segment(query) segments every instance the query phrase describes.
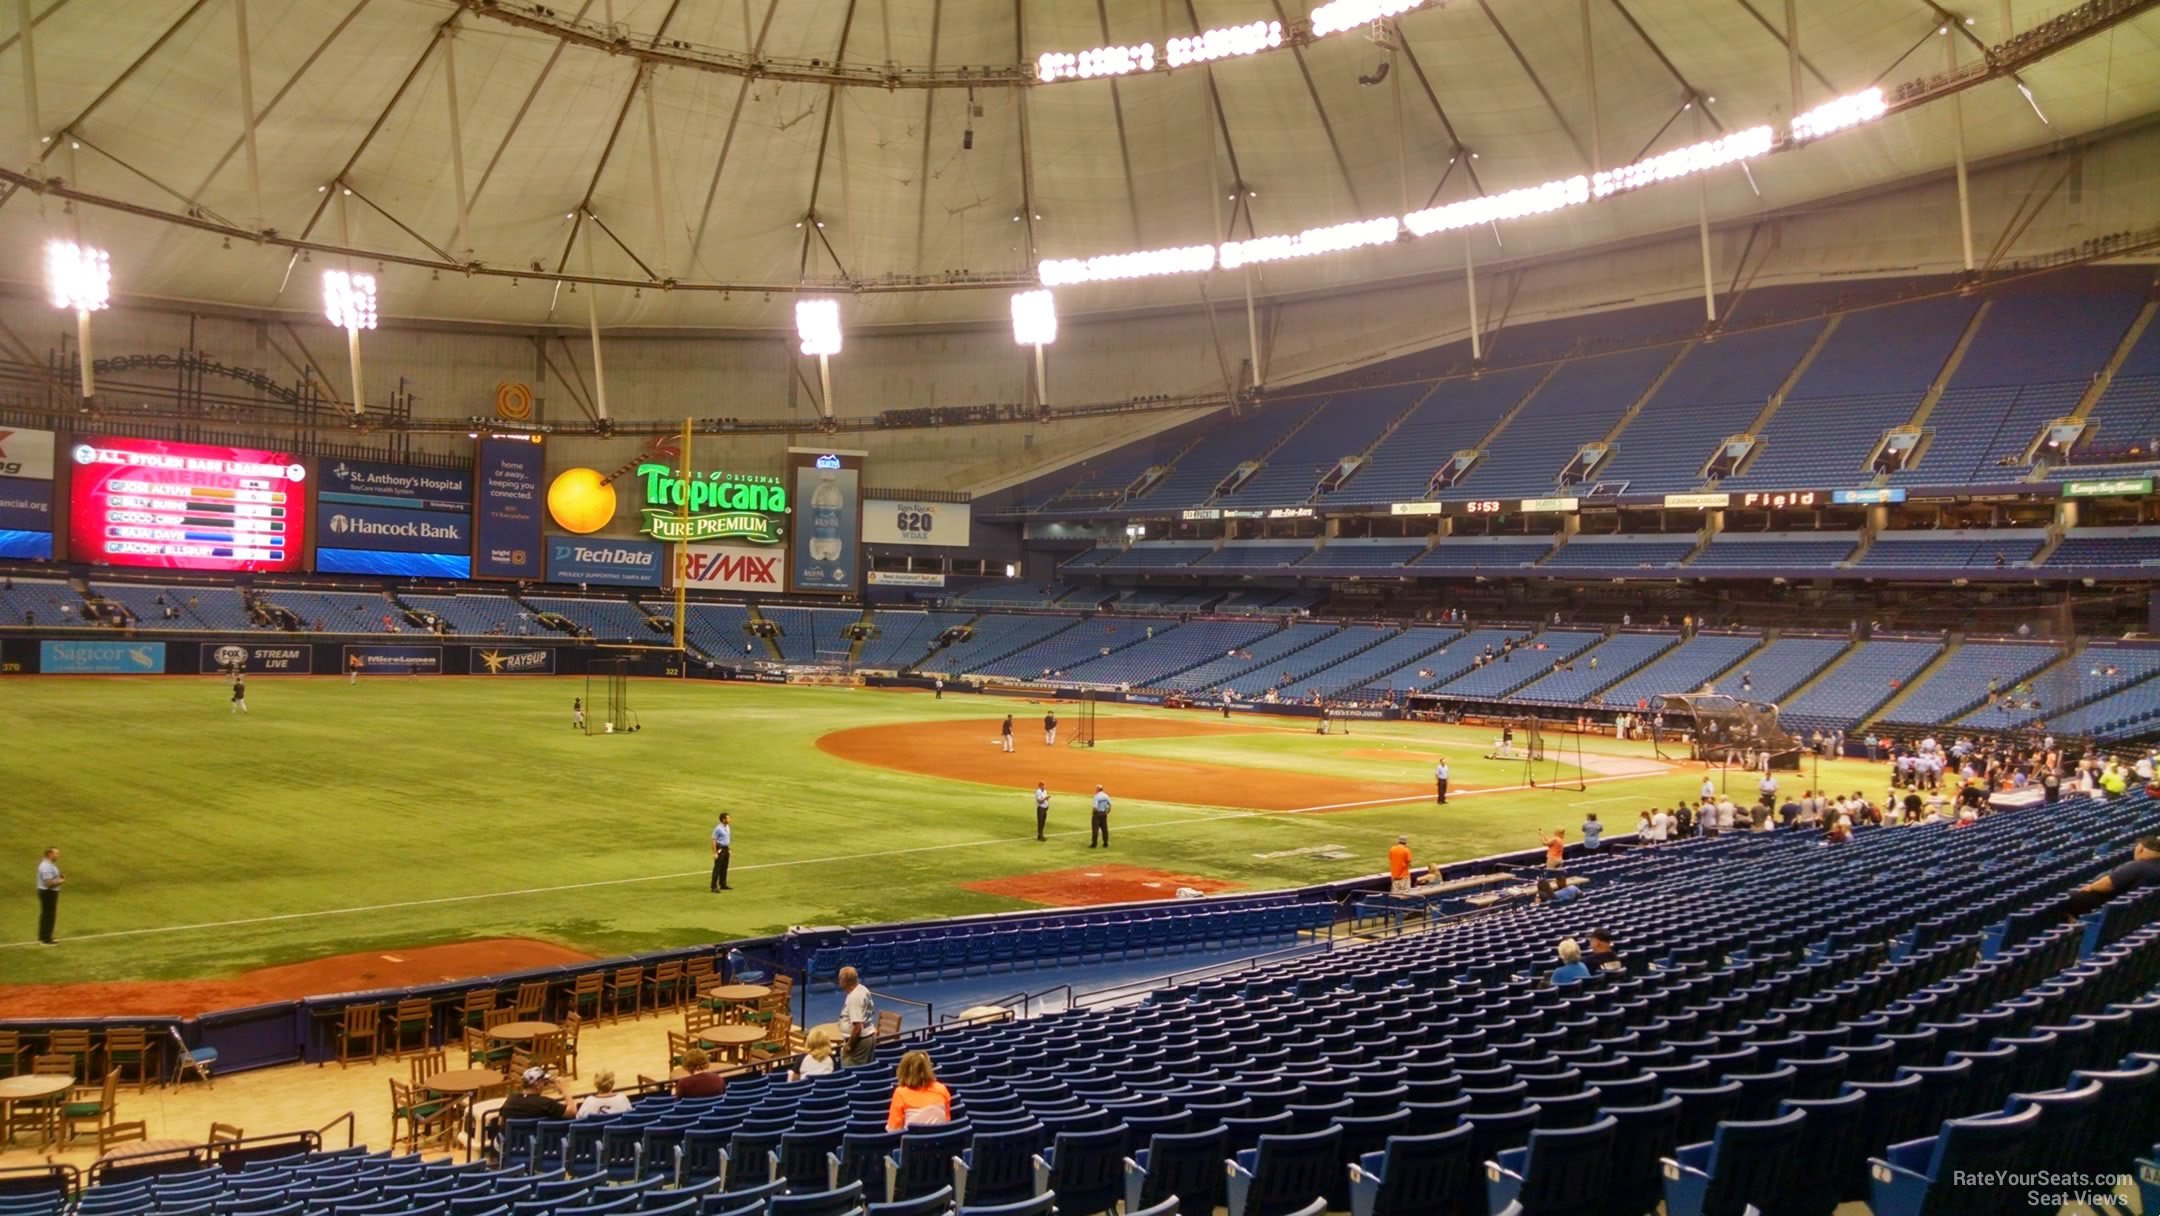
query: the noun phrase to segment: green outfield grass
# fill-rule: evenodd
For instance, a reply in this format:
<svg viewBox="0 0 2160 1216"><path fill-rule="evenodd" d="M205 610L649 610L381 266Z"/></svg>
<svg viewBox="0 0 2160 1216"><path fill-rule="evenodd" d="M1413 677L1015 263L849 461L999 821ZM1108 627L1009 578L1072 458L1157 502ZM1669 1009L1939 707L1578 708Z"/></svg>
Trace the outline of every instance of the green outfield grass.
<svg viewBox="0 0 2160 1216"><path fill-rule="evenodd" d="M600 955L774 932L795 924L860 923L1029 907L961 889L968 880L1069 868L1087 860L1085 811L1076 795L1058 798L1049 844L1033 842L1031 802L1023 792L866 767L817 750L821 733L868 724L989 717L1022 707L1001 700L869 691L646 681L632 686L641 734L591 739L570 729L569 703L585 686L576 679L259 679L250 686L251 715L231 716L223 680L50 677L0 683L0 723L8 749L7 863L18 879L0 930L0 983L198 977L344 952L503 936L540 937ZM1423 801L1317 814L1260 814L1219 806L1205 789L1184 803L1119 799L1115 861L1273 888L1376 872L1396 832L1410 833L1420 863L1533 846L1535 828L1579 824L1588 810L1625 832L1642 806L1694 790L1700 774L1675 774L1465 798L1443 810ZM1476 759L1494 732L1407 724L1357 724L1351 737L1315 738L1308 725L1219 739L1115 740L1117 716L1171 712L1103 708L1104 756L1123 750L1371 780L1425 781L1424 749L1447 751L1459 786L1510 786L1522 780L1522 763ZM57 950L35 948L31 871L43 845L59 844L68 875ZM707 893L708 832L718 810L735 814L734 892ZM1875 791L1879 773L1850 762L1831 785ZM1350 850L1349 860L1257 856L1327 845ZM1648 746L1587 739L1587 750L1644 756ZM1403 759L1350 758L1351 749L1412 748Z"/></svg>

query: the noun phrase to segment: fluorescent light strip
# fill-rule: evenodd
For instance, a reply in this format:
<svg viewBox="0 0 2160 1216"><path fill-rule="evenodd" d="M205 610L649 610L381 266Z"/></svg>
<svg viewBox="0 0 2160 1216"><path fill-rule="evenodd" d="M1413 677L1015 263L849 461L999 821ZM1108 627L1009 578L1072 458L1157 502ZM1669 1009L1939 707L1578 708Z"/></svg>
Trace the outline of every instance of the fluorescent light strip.
<svg viewBox="0 0 2160 1216"><path fill-rule="evenodd" d="M1037 271L1044 287L1204 272L1392 243L1404 232L1421 237L1548 213L1746 161L1873 120L1887 111L1879 88L1836 100L1796 117L1781 146L1774 129L1766 125L1747 128L1616 168L1416 211L1400 218L1388 217L1307 229L1297 234L1198 246L1103 255L1082 259L1044 259Z"/></svg>
<svg viewBox="0 0 2160 1216"><path fill-rule="evenodd" d="M1314 9L1310 16L1311 36L1317 38L1358 28L1421 6L1424 0L1333 0Z"/></svg>

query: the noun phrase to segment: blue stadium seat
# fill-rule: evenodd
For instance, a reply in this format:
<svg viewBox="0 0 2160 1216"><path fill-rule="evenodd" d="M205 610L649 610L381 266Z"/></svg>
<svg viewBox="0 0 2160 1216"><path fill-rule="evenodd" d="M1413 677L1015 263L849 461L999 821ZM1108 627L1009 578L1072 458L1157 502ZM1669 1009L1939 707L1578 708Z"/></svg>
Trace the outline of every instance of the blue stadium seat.
<svg viewBox="0 0 2160 1216"><path fill-rule="evenodd" d="M1482 1177L1483 1165L1472 1156L1472 1128L1464 1124L1439 1134L1390 1137L1383 1151L1363 1154L1348 1170L1352 1216L1421 1216L1428 1212L1445 1211Z"/></svg>
<svg viewBox="0 0 2160 1216"><path fill-rule="evenodd" d="M1871 1207L1878 1216L1963 1216L1967 1213L1988 1214L2009 1210L2016 1197L2000 1188L1953 1185L1952 1178L1985 1170L2023 1171L2032 1137L2040 1127L2043 1112L2035 1106L2018 1113L1999 1117L1947 1119L1936 1136L1890 1145L1887 1158L1871 1159Z"/></svg>
<svg viewBox="0 0 2160 1216"><path fill-rule="evenodd" d="M1310 1133L1262 1136L1255 1149L1239 1150L1227 1167L1227 1208L1230 1216L1291 1216L1317 1200L1323 1212L1337 1173L1342 1169L1340 1157L1341 1131L1332 1128Z"/></svg>
<svg viewBox="0 0 2160 1216"><path fill-rule="evenodd" d="M1595 1211L1603 1201L1611 1169L1611 1153L1617 1127L1617 1121L1609 1117L1581 1127L1537 1129L1523 1148L1506 1150L1486 1165L1488 1209L1493 1216L1506 1212L1532 1216L1552 1216Z"/></svg>

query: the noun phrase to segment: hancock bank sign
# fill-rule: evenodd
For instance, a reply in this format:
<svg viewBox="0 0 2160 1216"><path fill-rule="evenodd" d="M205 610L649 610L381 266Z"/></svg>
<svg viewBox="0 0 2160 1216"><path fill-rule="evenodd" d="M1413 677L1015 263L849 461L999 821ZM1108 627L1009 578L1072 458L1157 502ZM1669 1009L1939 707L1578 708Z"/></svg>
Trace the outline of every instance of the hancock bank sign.
<svg viewBox="0 0 2160 1216"><path fill-rule="evenodd" d="M644 487L645 504L641 511L640 532L659 541L673 543L732 540L761 544L781 544L788 507L786 490L777 477L733 474L716 471L699 478L683 478L665 464L645 463L636 468Z"/></svg>

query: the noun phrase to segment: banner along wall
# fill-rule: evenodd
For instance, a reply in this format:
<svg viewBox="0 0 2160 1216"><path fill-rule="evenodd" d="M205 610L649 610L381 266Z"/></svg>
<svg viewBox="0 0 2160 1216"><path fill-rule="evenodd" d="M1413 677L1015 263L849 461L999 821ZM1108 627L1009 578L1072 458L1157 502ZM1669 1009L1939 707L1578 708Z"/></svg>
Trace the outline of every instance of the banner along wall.
<svg viewBox="0 0 2160 1216"><path fill-rule="evenodd" d="M304 560L306 469L290 452L191 444L127 437L91 437L76 441L70 452L69 555L72 560L130 566L218 572L295 572Z"/></svg>
<svg viewBox="0 0 2160 1216"><path fill-rule="evenodd" d="M489 435L478 440L476 452L472 564L472 577L495 579L541 578L544 572L541 493L545 480L545 447L538 435Z"/></svg>
<svg viewBox="0 0 2160 1216"><path fill-rule="evenodd" d="M47 560L53 556L54 435L51 431L0 427L0 558L24 560Z"/></svg>
<svg viewBox="0 0 2160 1216"><path fill-rule="evenodd" d="M470 578L473 569L472 476L470 470L339 460L318 466L315 515L317 542L315 567L319 572L458 579Z"/></svg>
<svg viewBox="0 0 2160 1216"><path fill-rule="evenodd" d="M788 480L793 516L791 589L800 592L847 595L860 593L862 513L861 492L865 453L813 449L788 448Z"/></svg>

